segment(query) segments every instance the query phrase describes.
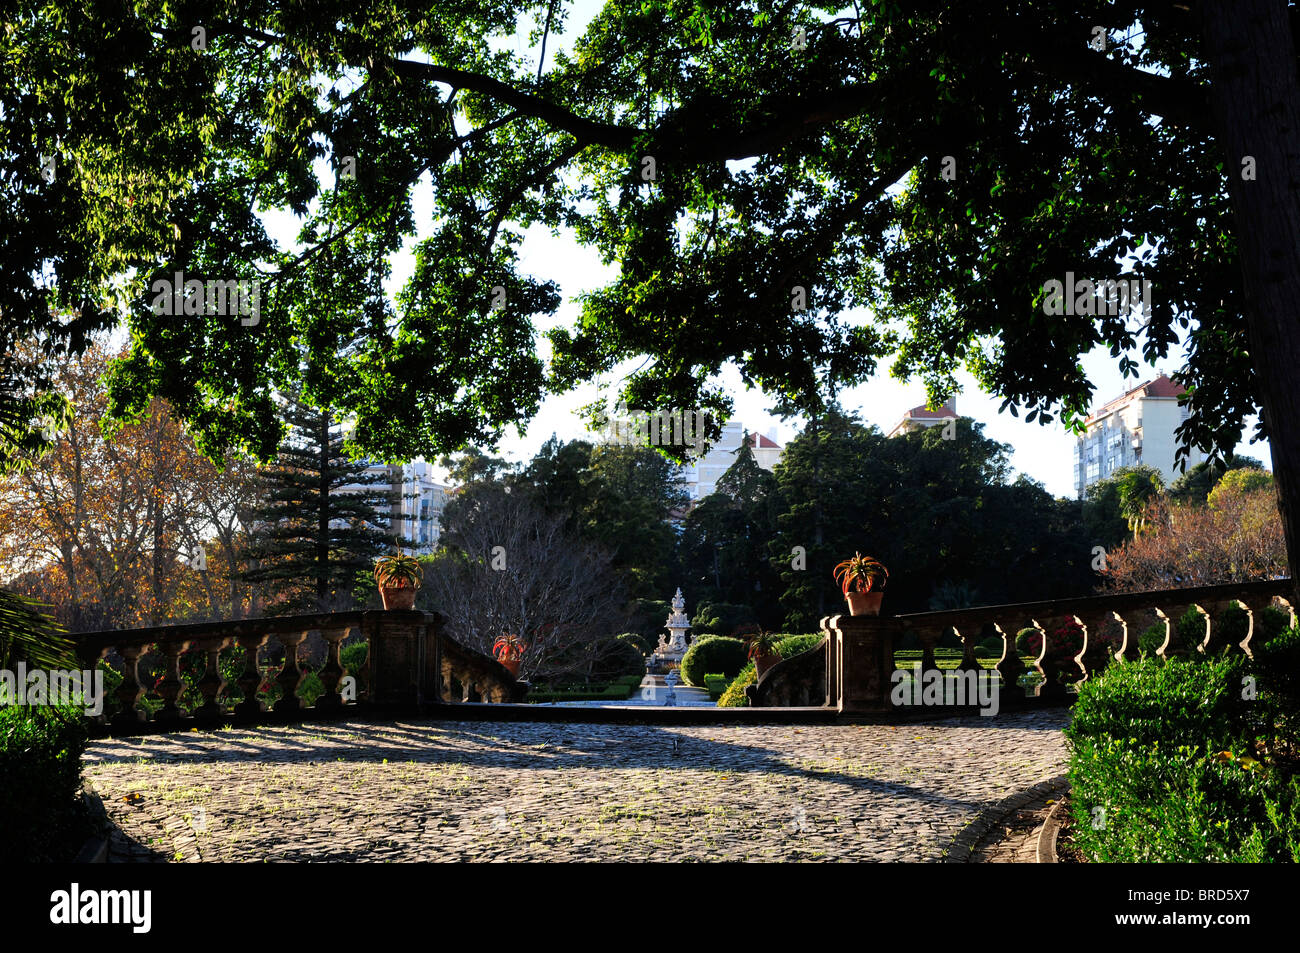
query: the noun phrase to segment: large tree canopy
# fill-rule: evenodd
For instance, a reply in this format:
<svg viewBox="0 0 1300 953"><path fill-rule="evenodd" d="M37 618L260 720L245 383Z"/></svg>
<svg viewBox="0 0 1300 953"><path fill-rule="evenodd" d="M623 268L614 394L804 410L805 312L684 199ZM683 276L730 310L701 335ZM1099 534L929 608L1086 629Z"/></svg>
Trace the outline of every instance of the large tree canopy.
<svg viewBox="0 0 1300 953"><path fill-rule="evenodd" d="M562 53L556 39L574 5L464 0L437 3L267 0L59 4L6 2L0 58L16 80L0 92L0 312L8 338L41 333L49 354L79 346L120 307L130 314L134 350L113 376L114 413L139 413L153 394L167 397L212 451L234 443L268 455L278 437L272 393L315 366L306 397L356 414L360 449L389 459L454 448L530 416L544 394L644 357L624 386L629 405L727 408L715 375L728 361L790 409L817 413L837 388L864 379L884 360L944 392L963 363L983 385L1040 419L1080 420L1092 397L1079 357L1100 344L1132 371L1131 349L1159 359L1184 330L1189 335L1187 441L1231 449L1247 415L1262 407L1265 427L1300 410L1283 380L1300 346L1287 324L1300 295L1294 236L1300 210L1290 173L1300 149L1300 91L1285 2L862 2L847 17L836 3L609 0ZM549 276L525 274L517 251L525 227L567 227L619 269L614 281L586 295L577 327L553 329L550 368L538 358L533 319L553 313L561 300ZM224 314L157 314L154 280L179 272L203 280L261 279L258 322ZM1045 287L1070 275L1095 281L1125 277L1151 282L1143 314L1096 315L1090 295L1053 309ZM393 300L381 293L391 253L422 224L413 274ZM257 212L274 207L304 216L300 250L270 242ZM1283 500L1300 488L1300 449L1274 426L1274 452ZM433 222L414 220L411 191L425 177L433 186ZM537 54L514 53L521 9Z"/></svg>

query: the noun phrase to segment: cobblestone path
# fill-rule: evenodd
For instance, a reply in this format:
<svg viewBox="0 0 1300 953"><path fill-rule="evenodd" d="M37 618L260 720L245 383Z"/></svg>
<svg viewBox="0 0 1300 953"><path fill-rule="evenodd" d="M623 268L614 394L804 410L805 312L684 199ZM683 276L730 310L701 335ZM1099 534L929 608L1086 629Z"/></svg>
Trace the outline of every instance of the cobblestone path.
<svg viewBox="0 0 1300 953"><path fill-rule="evenodd" d="M112 860L225 861L603 860L634 861L789 860L937 861L974 817L1008 795L1064 771L1066 713L1054 710L902 726L656 726L459 722L339 723L99 740L86 753L85 773L119 830L109 847Z"/></svg>

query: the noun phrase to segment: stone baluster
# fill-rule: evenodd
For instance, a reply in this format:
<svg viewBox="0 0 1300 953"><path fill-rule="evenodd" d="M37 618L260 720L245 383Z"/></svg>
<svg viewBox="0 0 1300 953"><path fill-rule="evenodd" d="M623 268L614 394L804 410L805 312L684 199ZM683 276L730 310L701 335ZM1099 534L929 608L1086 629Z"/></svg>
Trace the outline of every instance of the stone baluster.
<svg viewBox="0 0 1300 953"><path fill-rule="evenodd" d="M1080 684L1093 677L1112 660L1121 658L1127 637L1128 626L1118 612L1105 611L1100 613L1073 617L1083 629L1084 637L1083 648L1077 661L1082 673ZM1121 628L1121 643L1113 653L1106 649L1100 641L1106 627L1113 622L1118 622Z"/></svg>
<svg viewBox="0 0 1300 953"><path fill-rule="evenodd" d="M1162 657L1186 657L1200 653L1199 647L1183 644L1178 634L1179 622L1189 609L1196 609L1204 625L1204 629L1200 634L1199 644L1203 645L1208 640L1210 620L1208 615L1200 606L1190 603L1167 604L1162 607L1155 607L1155 611L1166 627L1166 638L1158 653Z"/></svg>
<svg viewBox="0 0 1300 953"><path fill-rule="evenodd" d="M1202 650L1208 655L1217 656L1240 648L1240 643L1231 641L1223 632L1221 622L1226 612L1233 608L1244 608L1236 598L1211 602L1207 602L1204 607L1209 625L1209 634Z"/></svg>
<svg viewBox="0 0 1300 953"><path fill-rule="evenodd" d="M1063 676L1067 679L1074 680L1082 671L1070 660L1063 659L1060 653L1062 646L1055 644L1057 630L1066 625L1074 622L1074 616L1053 616L1032 620L1032 625L1038 629L1042 635L1042 647L1034 665L1043 676L1043 681L1038 690L1038 697L1047 701L1059 701L1065 699L1068 694Z"/></svg>
<svg viewBox="0 0 1300 953"><path fill-rule="evenodd" d="M921 670L922 677L927 672L938 668L935 656L935 649L943 635L951 630L951 626L918 626L914 628L922 647Z"/></svg>
<svg viewBox="0 0 1300 953"><path fill-rule="evenodd" d="M325 663L318 675L325 689L315 703L315 707L322 711L336 711L342 708L344 703L339 687L344 674L340 656L341 644L353 629L347 626L340 626L320 630L327 647L327 655Z"/></svg>
<svg viewBox="0 0 1300 953"><path fill-rule="evenodd" d="M277 633L276 637L284 649L285 655L284 664L275 682L282 688L282 696L273 706L276 713L291 713L299 711L302 706L301 699L295 694L303 676L298 661L298 646L306 639L307 631Z"/></svg>
<svg viewBox="0 0 1300 953"><path fill-rule="evenodd" d="M975 653L979 639L984 627L978 623L970 623L965 626L965 633L954 625L953 629L962 641L963 647L963 656L957 668L958 672L973 671L977 673L984 670Z"/></svg>
<svg viewBox="0 0 1300 953"><path fill-rule="evenodd" d="M1249 656L1253 657L1253 648L1261 644L1263 639L1260 627L1262 623L1264 611L1273 604L1273 596L1246 596L1235 601L1244 606L1250 617L1250 624L1247 635L1238 646L1243 651Z"/></svg>
<svg viewBox="0 0 1300 953"><path fill-rule="evenodd" d="M219 723L222 717L222 709L217 699L225 684L220 672L219 660L221 651L229 641L224 636L212 636L194 640L193 647L205 654L205 672L196 686L203 699L203 703L194 713L194 717L205 725L213 725Z"/></svg>
<svg viewBox="0 0 1300 953"><path fill-rule="evenodd" d="M123 660L123 679L117 690L117 696L122 708L113 717L112 722L115 727L132 728L146 719L139 704L145 693L144 687L139 680L138 667L145 646L137 644L123 644L117 649Z"/></svg>
<svg viewBox="0 0 1300 953"><path fill-rule="evenodd" d="M258 696L258 690L262 682L262 675L258 663L259 651L268 639L268 634L264 631L242 632L237 636L237 644L246 651L244 670L237 680L244 698L235 707L235 712L239 717L253 719L262 713L262 704Z"/></svg>
<svg viewBox="0 0 1300 953"><path fill-rule="evenodd" d="M157 713L155 720L161 724L174 724L181 719L182 714L177 704L177 700L184 686L180 677L179 666L181 656L189 647L189 641L168 641L156 645L165 657L164 675L156 690L163 700L163 706Z"/></svg>
<svg viewBox="0 0 1300 953"><path fill-rule="evenodd" d="M1020 683L1021 676L1025 674L1025 668L1020 658L1015 641L1015 633L1004 630L999 623L994 623L994 628L1003 637L1004 649L1002 657L994 667L1001 679L1000 696L1004 702L1015 703L1023 702L1026 697L1026 690Z"/></svg>
<svg viewBox="0 0 1300 953"><path fill-rule="evenodd" d="M1296 627L1298 620L1296 610L1290 599L1284 596L1278 596L1277 600L1282 608L1289 613L1290 619L1287 627Z"/></svg>
<svg viewBox="0 0 1300 953"><path fill-rule="evenodd" d="M1122 641L1115 654L1116 659L1122 661L1137 661L1140 657L1140 647L1139 642L1140 632L1116 611L1115 616L1120 622L1122 629Z"/></svg>

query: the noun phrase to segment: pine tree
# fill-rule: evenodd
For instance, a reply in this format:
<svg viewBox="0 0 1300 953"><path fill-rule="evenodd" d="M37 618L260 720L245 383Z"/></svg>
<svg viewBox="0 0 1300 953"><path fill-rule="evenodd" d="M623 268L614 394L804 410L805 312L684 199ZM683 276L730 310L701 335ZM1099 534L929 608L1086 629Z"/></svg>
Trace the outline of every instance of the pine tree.
<svg viewBox="0 0 1300 953"><path fill-rule="evenodd" d="M391 519L395 491L392 468L385 474L367 472L367 463L350 461L341 450L345 436L329 410L317 410L295 400L288 403L283 416L290 429L278 459L263 475L263 504L256 510L246 580L259 586L270 599L267 610L273 614L339 610L353 607L358 574L370 570L375 558L408 541L394 538Z"/></svg>

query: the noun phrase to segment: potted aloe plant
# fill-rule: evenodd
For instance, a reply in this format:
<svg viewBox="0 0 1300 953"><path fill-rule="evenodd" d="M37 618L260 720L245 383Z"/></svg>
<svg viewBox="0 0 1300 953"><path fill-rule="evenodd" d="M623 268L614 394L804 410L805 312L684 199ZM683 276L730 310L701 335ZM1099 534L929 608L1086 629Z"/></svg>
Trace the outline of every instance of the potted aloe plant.
<svg viewBox="0 0 1300 953"><path fill-rule="evenodd" d="M746 640L748 644L748 657L754 661L757 677L762 678L766 671L782 658L776 650L776 646L779 640L776 634L761 630L755 634L748 636Z"/></svg>
<svg viewBox="0 0 1300 953"><path fill-rule="evenodd" d="M868 615L879 615L885 583L888 577L888 570L876 559L856 553L853 557L838 564L833 571L834 578L844 592L851 616Z"/></svg>
<svg viewBox="0 0 1300 953"><path fill-rule="evenodd" d="M374 573L385 610L408 610L414 607L416 592L420 588L423 572L421 565L416 557L405 555L399 550L398 555L383 557L376 561Z"/></svg>
<svg viewBox="0 0 1300 953"><path fill-rule="evenodd" d="M514 677L518 678L523 653L528 647L517 635L505 633L495 641L492 651L493 655Z"/></svg>

